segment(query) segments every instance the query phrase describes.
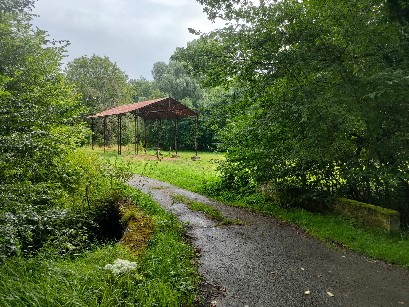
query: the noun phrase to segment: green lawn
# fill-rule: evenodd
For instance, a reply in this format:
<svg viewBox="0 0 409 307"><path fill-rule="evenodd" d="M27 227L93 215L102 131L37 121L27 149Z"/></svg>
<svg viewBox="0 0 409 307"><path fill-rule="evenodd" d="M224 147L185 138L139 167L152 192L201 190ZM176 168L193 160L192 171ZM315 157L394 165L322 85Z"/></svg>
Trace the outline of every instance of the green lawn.
<svg viewBox="0 0 409 307"><path fill-rule="evenodd" d="M141 154L135 157L133 147L129 146L122 149L122 156L118 157L116 148L107 149L104 154L102 147L94 149L114 164L125 163L135 173L168 182L186 189L197 192L202 191L204 186L217 180L219 176L217 171L218 161L224 160L224 153L219 153L199 152L200 160L195 161L191 158L195 156L195 152L179 152L177 158L172 158L172 152L162 151L159 161L156 157L156 152L148 150L147 155Z"/></svg>

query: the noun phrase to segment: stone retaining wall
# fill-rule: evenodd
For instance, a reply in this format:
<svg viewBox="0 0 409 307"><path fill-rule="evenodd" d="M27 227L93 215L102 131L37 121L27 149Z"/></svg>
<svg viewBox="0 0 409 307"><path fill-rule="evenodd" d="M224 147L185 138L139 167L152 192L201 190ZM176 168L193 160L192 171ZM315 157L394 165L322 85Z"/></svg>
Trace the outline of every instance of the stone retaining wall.
<svg viewBox="0 0 409 307"><path fill-rule="evenodd" d="M335 201L333 205L333 209L335 212L347 217L352 218L366 225L378 227L390 232L393 231L398 231L400 226L400 216L399 212L377 206L343 198L340 198Z"/></svg>

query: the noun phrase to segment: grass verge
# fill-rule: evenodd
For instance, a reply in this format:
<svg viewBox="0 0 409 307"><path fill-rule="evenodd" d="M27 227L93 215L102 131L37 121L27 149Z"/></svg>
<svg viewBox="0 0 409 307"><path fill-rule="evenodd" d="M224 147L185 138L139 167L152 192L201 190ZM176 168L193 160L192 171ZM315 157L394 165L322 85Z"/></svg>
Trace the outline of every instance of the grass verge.
<svg viewBox="0 0 409 307"><path fill-rule="evenodd" d="M191 200L184 196L177 194L172 194L172 198L174 202L180 202L185 204L189 208L194 211L202 212L207 217L212 220L217 222L217 225L244 225L240 220L228 218L224 217L222 213L217 209L207 204Z"/></svg>
<svg viewBox="0 0 409 307"><path fill-rule="evenodd" d="M182 224L173 216L169 214L147 196L136 190L125 187L124 194L132 199L143 213L150 216L153 228L152 236L143 253L136 254L129 248L117 243L95 246L91 250L68 257L62 257L54 253L51 249L44 250L34 257L29 258L15 257L4 260L0 265L0 280L1 306L132 306L194 306L195 295L198 283L198 275L194 264L195 254L193 249L184 238L184 229ZM136 263L136 268L125 273L118 273L113 270L106 269L108 264L112 264L118 259L126 260L130 263ZM143 219L139 211L128 210L124 217L129 220Z"/></svg>

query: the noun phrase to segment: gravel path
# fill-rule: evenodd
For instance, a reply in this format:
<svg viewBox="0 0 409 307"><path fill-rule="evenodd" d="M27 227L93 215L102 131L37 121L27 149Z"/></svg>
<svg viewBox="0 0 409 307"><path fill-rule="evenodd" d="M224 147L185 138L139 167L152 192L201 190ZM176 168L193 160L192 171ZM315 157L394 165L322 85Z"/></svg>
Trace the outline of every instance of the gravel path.
<svg viewBox="0 0 409 307"><path fill-rule="evenodd" d="M184 190L163 182L136 175L129 181L130 185L152 196L154 200L166 209L178 216L181 221L188 223L188 233L193 239L193 243L200 252L199 261L199 270L206 282L204 296L206 301L203 306L258 306L262 307L277 306L409 306L409 270L369 259L349 251L337 250L315 239L296 227L267 216L213 202L201 195ZM173 203L171 194L180 194L190 199L209 204L219 209L226 217L240 219L245 225L218 226L200 213L191 211L183 203Z"/></svg>

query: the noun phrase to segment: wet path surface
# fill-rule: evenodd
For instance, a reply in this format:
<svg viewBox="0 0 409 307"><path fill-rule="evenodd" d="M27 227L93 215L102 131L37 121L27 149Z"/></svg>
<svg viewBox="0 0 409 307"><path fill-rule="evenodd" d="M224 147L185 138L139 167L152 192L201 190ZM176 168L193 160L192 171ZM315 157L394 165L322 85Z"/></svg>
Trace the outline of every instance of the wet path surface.
<svg viewBox="0 0 409 307"><path fill-rule="evenodd" d="M178 216L181 221L188 223L187 232L193 239L193 243L200 252L199 261L199 271L209 285L217 286L218 290L205 306L258 306L262 307L275 306L409 306L409 270L369 259L351 252L336 250L311 237L298 228L279 221L274 218L254 213L244 209L230 207L209 200L204 196L184 190L163 182L136 175L129 181L130 185L148 194L163 207ZM218 226L200 213L191 211L183 203L174 203L171 194L179 194L193 200L209 204L219 209L226 217L240 219L245 225ZM304 293L310 291L309 296Z"/></svg>

